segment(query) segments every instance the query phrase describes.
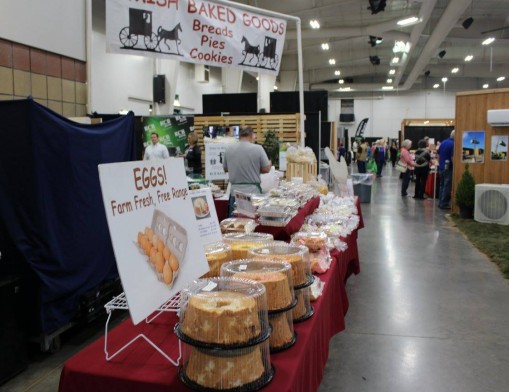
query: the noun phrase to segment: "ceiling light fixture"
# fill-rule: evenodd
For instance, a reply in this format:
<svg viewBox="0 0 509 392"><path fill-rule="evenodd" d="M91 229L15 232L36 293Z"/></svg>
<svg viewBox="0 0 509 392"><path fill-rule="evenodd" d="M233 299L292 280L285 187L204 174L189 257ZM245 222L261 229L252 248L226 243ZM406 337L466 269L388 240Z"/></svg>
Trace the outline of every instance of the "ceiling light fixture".
<svg viewBox="0 0 509 392"><path fill-rule="evenodd" d="M501 76L496 79L498 82L505 80L505 76Z"/></svg>
<svg viewBox="0 0 509 392"><path fill-rule="evenodd" d="M473 55L469 55L465 57L464 61L467 62L471 61L473 59Z"/></svg>
<svg viewBox="0 0 509 392"><path fill-rule="evenodd" d="M318 21L314 19L309 22L312 29L319 29L320 27L320 25Z"/></svg>
<svg viewBox="0 0 509 392"><path fill-rule="evenodd" d="M443 50L439 52L438 55L441 59L442 58L446 55L446 51L444 50Z"/></svg>
<svg viewBox="0 0 509 392"><path fill-rule="evenodd" d="M392 78L388 78L387 81L387 83L392 83L393 81L393 79Z"/></svg>
<svg viewBox="0 0 509 392"><path fill-rule="evenodd" d="M336 62L334 58L330 58L332 59L329 59L329 64L331 65L335 65Z"/></svg>
<svg viewBox="0 0 509 392"><path fill-rule="evenodd" d="M396 41L393 48L393 53L408 53L410 50L410 43L408 42L400 41Z"/></svg>
<svg viewBox="0 0 509 392"><path fill-rule="evenodd" d="M399 59L400 61L399 57L395 56L391 61L394 65L395 64L399 63Z"/></svg>
<svg viewBox="0 0 509 392"><path fill-rule="evenodd" d="M340 70L335 70L334 74L337 76L339 76L341 74Z"/></svg>
<svg viewBox="0 0 509 392"><path fill-rule="evenodd" d="M369 10L371 10L372 15L385 10L386 4L386 0L369 0L369 7L366 8Z"/></svg>
<svg viewBox="0 0 509 392"><path fill-rule="evenodd" d="M435 89L439 87L439 84L437 83L433 85L433 89L434 87Z"/></svg>
<svg viewBox="0 0 509 392"><path fill-rule="evenodd" d="M276 90L278 90L278 86L274 85L273 89Z"/></svg>
<svg viewBox="0 0 509 392"><path fill-rule="evenodd" d="M489 84L485 83L487 84L483 84L482 88L483 86L483 89L485 89L489 88Z"/></svg>
<svg viewBox="0 0 509 392"><path fill-rule="evenodd" d="M465 19L462 24L462 25L464 29L468 29L472 24L474 20L472 17L468 17L470 18Z"/></svg>
<svg viewBox="0 0 509 392"><path fill-rule="evenodd" d="M390 69L389 74L390 75L395 75L396 71L395 69Z"/></svg>
<svg viewBox="0 0 509 392"><path fill-rule="evenodd" d="M448 80L448 78L446 77L444 77L440 80L444 83L446 83Z"/></svg>
<svg viewBox="0 0 509 392"><path fill-rule="evenodd" d="M344 79L339 79L338 82L340 84L344 84Z"/></svg>
<svg viewBox="0 0 509 392"><path fill-rule="evenodd" d="M327 43L322 43L321 46L322 50L329 50L329 44Z"/></svg>
<svg viewBox="0 0 509 392"><path fill-rule="evenodd" d="M407 26L415 23L420 21L418 17L413 16L399 21L396 23L400 26Z"/></svg>
<svg viewBox="0 0 509 392"><path fill-rule="evenodd" d="M370 34L368 43L373 47L382 43L383 42L383 38L381 37L371 36Z"/></svg>
<svg viewBox="0 0 509 392"><path fill-rule="evenodd" d="M424 77L429 77L430 76L430 72L428 69L427 71L425 71L424 75L426 76Z"/></svg>
<svg viewBox="0 0 509 392"><path fill-rule="evenodd" d="M486 39L482 42L482 45L486 46L489 45L495 41L495 38L494 37L490 37Z"/></svg>
<svg viewBox="0 0 509 392"><path fill-rule="evenodd" d="M351 88L349 87L345 87L343 88L339 88L339 91L351 91Z"/></svg>
<svg viewBox="0 0 509 392"><path fill-rule="evenodd" d="M392 86L384 86L383 85L382 90L392 90L395 88Z"/></svg>
<svg viewBox="0 0 509 392"><path fill-rule="evenodd" d="M372 65L380 65L380 58L377 56L369 56L369 59Z"/></svg>
<svg viewBox="0 0 509 392"><path fill-rule="evenodd" d="M451 71L451 73L455 74L456 73L460 70L459 69L458 67L454 67Z"/></svg>

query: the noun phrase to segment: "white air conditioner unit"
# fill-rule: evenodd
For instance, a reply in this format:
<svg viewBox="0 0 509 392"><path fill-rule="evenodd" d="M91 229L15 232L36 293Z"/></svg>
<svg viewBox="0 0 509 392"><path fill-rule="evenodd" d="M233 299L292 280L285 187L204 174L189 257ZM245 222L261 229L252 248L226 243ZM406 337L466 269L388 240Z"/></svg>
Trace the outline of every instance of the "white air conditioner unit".
<svg viewBox="0 0 509 392"><path fill-rule="evenodd" d="M500 109L496 110L488 110L487 115L487 122L493 127L498 127L509 126L509 109Z"/></svg>
<svg viewBox="0 0 509 392"><path fill-rule="evenodd" d="M504 225L509 225L509 184L477 184L475 187L475 198L474 219L479 222L490 223L496 223Z"/></svg>

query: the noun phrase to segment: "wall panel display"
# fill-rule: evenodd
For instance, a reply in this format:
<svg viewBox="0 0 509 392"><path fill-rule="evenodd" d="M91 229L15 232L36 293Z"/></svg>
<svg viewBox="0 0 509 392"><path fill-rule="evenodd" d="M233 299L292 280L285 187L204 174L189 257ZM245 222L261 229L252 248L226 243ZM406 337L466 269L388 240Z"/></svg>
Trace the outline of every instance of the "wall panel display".
<svg viewBox="0 0 509 392"><path fill-rule="evenodd" d="M151 143L151 135L154 131L158 134L160 143L166 146L170 152L170 156L174 156L184 153L187 142L187 137L194 129L194 117L178 116L153 116L149 117L144 117L143 121L144 133L144 148Z"/></svg>
<svg viewBox="0 0 509 392"><path fill-rule="evenodd" d="M125 53L160 58L172 58L177 60L222 67L233 66L278 75L286 31L286 21L282 19L266 16L261 13L248 12L234 7L205 0L152 1L108 0L106 4L106 31L108 51L115 53Z"/></svg>
<svg viewBox="0 0 509 392"><path fill-rule="evenodd" d="M485 131L464 131L462 139L462 163L484 163L485 141Z"/></svg>

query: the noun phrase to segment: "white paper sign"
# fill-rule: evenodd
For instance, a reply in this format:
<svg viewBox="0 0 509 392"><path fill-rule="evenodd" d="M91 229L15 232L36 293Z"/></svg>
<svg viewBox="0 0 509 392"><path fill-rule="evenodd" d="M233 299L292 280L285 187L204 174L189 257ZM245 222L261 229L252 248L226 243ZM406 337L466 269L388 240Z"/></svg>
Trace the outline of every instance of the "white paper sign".
<svg viewBox="0 0 509 392"><path fill-rule="evenodd" d="M99 176L110 234L120 276L127 299L132 320L136 325L182 289L187 283L206 273L209 269L199 234L191 197L189 192L182 158L171 158L157 161L142 161L107 164L99 165Z"/></svg>
<svg viewBox="0 0 509 392"><path fill-rule="evenodd" d="M106 34L108 51L116 53L131 54L160 58L172 58L177 60L223 67L238 67L257 72L263 72L278 75L286 31L286 20L235 8L233 5L227 5L205 0L148 0L144 1L122 0L107 0L106 5Z"/></svg>
<svg viewBox="0 0 509 392"><path fill-rule="evenodd" d="M198 225L199 234L202 240L202 244L206 245L210 243L222 241L222 236L213 198L210 188L201 188L203 189L190 190L190 196L193 204L194 212Z"/></svg>
<svg viewBox="0 0 509 392"><path fill-rule="evenodd" d="M226 149L233 144L211 143L205 143L205 178L209 180L223 180L228 179L228 173L225 172L223 168L223 162L225 154Z"/></svg>
<svg viewBox="0 0 509 392"><path fill-rule="evenodd" d="M247 193L243 193L236 190L234 194L235 198L236 208L237 212L243 215L250 217L256 217L256 208L253 204L252 199L252 195Z"/></svg>

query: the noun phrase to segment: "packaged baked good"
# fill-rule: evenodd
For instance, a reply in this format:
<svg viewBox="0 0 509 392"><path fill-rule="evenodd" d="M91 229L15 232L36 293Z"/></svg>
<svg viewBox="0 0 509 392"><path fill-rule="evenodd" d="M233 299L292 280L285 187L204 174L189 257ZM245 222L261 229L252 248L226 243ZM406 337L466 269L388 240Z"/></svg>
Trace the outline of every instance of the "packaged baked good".
<svg viewBox="0 0 509 392"><path fill-rule="evenodd" d="M222 265L232 259L232 251L230 246L222 242L218 242L216 243L212 243L205 246L205 254L209 265L210 271L202 277L204 278L220 276L220 269Z"/></svg>
<svg viewBox="0 0 509 392"><path fill-rule="evenodd" d="M304 321L310 318L314 314L314 309L311 304L311 286L309 286L304 288L295 290L297 300L297 304L292 310L293 317L294 323Z"/></svg>
<svg viewBox="0 0 509 392"><path fill-rule="evenodd" d="M228 218L221 221L220 226L222 233L252 233L255 229L257 225L256 221L254 219L244 218Z"/></svg>
<svg viewBox="0 0 509 392"><path fill-rule="evenodd" d="M321 250L327 250L327 235L323 232L298 232L293 234L291 242L295 244L302 245L306 246L310 252L317 252Z"/></svg>
<svg viewBox="0 0 509 392"><path fill-rule="evenodd" d="M278 313L269 314L269 324L271 325L272 331L269 340L269 344L271 353L279 352L289 348L296 342L296 335L293 326L293 319L292 308L286 311Z"/></svg>
<svg viewBox="0 0 509 392"><path fill-rule="evenodd" d="M221 276L227 277L229 276L246 279L254 280L264 285L266 290L267 304L269 312L282 310L292 306L295 300L293 285L293 273L290 264L284 261L243 259L229 262L223 265L221 269Z"/></svg>
<svg viewBox="0 0 509 392"><path fill-rule="evenodd" d="M231 246L232 250L232 259L234 260L243 259L247 258L248 250L254 248L258 247L266 243L273 241L274 237L270 234L264 233L228 233L223 236L224 242Z"/></svg>

